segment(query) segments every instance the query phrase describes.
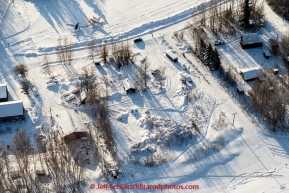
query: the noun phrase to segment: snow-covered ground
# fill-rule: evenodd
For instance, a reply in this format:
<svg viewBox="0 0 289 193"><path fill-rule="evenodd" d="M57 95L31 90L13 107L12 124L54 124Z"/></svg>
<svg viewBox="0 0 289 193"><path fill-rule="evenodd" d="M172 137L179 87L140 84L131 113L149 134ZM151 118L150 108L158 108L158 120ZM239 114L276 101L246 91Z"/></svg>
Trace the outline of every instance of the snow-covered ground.
<svg viewBox="0 0 289 193"><path fill-rule="evenodd" d="M194 66L190 65L185 58L179 55L179 63L173 63L165 57L165 50L172 49L177 54L184 50L184 44L176 42L172 37L173 32L184 27L192 12L196 12L198 5L208 1L186 0L175 1L169 0L156 2L151 0L144 1L112 0L62 0L26 1L18 0L12 1L2 0L0 7L0 83L7 83L9 92L9 100L23 100L25 109L26 122L0 123L0 143L9 144L16 130L27 129L31 137L40 124L47 124L50 119L50 109L53 116L69 108L79 110L91 116L91 106L76 106L77 98L69 103L62 98L63 93L74 89L77 83L76 75L81 73L83 67L87 67L100 77L104 76L111 80L108 87L111 94L109 103L111 121L115 135L119 159L123 160L122 169L123 175L116 181L108 181L103 178L99 167L87 171L87 186L85 190L89 193L91 183L98 184L108 183L121 184L156 184L199 185L199 192L289 192L289 143L288 136L269 133L264 125L257 125L251 117L230 96L219 84L207 69L191 54L185 54ZM136 65L131 65L119 70L112 63L95 67L87 56L86 43L93 38L98 44L101 40L120 39L142 36L143 42L131 45L133 51L136 55ZM224 39L226 44L218 47L222 54L222 61L237 68L244 68L259 65L274 65L274 58L265 61L262 55L262 49L242 50L238 43L240 37ZM132 79L141 61L145 56L151 62L151 71L165 65L166 69L163 91L158 89L159 83L150 75L147 92L128 94L123 91L122 80L128 77ZM276 33L283 34L288 25L265 4L265 12L267 20L266 27L259 32L265 42ZM72 63L68 70L56 62L57 58L55 53L58 38L68 37L73 43L75 50ZM20 63L26 64L29 69L28 78L39 92L38 96L21 94L19 80L13 71L13 66ZM47 88L47 78L41 66L44 53L51 57L53 73L58 81L57 85ZM101 27L86 27L87 20L95 15L102 15L106 24ZM160 161L154 167L144 166L145 156L160 156ZM191 77L192 81L182 85L180 79L182 75ZM194 92L194 99L189 102L185 96L190 91ZM200 135L191 125L192 118L199 126ZM75 33L73 28L78 21L81 30ZM138 113L132 114L131 110L138 109ZM185 64L187 69L183 70L180 64ZM183 190L170 190L170 192L183 192ZM232 126L233 116L236 112L234 124ZM11 128L12 132L5 132L7 128ZM222 124L217 120L223 119Z"/></svg>

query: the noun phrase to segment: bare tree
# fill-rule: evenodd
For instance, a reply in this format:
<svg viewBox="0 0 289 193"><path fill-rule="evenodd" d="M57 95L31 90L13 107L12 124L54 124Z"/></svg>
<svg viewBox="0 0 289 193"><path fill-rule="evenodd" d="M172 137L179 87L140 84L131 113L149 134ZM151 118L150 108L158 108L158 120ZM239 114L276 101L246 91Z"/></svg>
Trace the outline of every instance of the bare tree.
<svg viewBox="0 0 289 193"><path fill-rule="evenodd" d="M13 149L17 164L19 168L19 171L23 181L24 181L25 185L28 190L30 189L30 185L29 187L28 184L30 180L30 173L29 166L31 162L30 161L30 157L33 152L33 148L32 147L30 138L27 133L26 130L23 130L16 133L12 140L13 144Z"/></svg>
<svg viewBox="0 0 289 193"><path fill-rule="evenodd" d="M65 65L70 64L72 59L73 53L73 45L71 41L69 42L67 37L66 37L63 39L59 38L58 41L57 49L57 53L58 59L60 64Z"/></svg>
<svg viewBox="0 0 289 193"><path fill-rule="evenodd" d="M50 77L51 73L51 69L49 63L50 59L48 55L46 53L43 58L43 62L44 66L43 66L45 73L49 75Z"/></svg>
<svg viewBox="0 0 289 193"><path fill-rule="evenodd" d="M145 63L141 64L140 71L141 77L144 83L144 86L147 87L147 80L149 72L150 65L151 65L147 58L147 56L144 60L144 62Z"/></svg>
<svg viewBox="0 0 289 193"><path fill-rule="evenodd" d="M88 53L90 58L93 62L94 64L94 59L96 51L96 44L94 40L92 40L87 43L88 49Z"/></svg>
<svg viewBox="0 0 289 193"><path fill-rule="evenodd" d="M163 66L159 68L159 73L158 80L160 83L160 90L162 90L163 86L163 82L165 79L165 77L166 67Z"/></svg>
<svg viewBox="0 0 289 193"><path fill-rule="evenodd" d="M20 65L16 65L14 68L14 72L18 75L19 75L24 78L25 77L26 77L28 73L28 69L26 65L22 64L18 64Z"/></svg>
<svg viewBox="0 0 289 193"><path fill-rule="evenodd" d="M100 56L103 62L106 63L108 62L108 56L109 52L108 48L106 44L104 44L100 46L99 50Z"/></svg>
<svg viewBox="0 0 289 193"><path fill-rule="evenodd" d="M26 79L24 80L23 80L19 83L21 84L21 88L24 92L24 93L28 95L29 94L29 90L31 86L30 82Z"/></svg>

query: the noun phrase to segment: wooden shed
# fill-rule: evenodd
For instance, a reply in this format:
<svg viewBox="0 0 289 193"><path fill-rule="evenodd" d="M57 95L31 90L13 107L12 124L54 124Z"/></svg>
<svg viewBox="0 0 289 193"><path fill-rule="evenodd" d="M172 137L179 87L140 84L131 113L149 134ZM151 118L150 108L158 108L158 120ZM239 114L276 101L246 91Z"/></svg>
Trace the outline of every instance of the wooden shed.
<svg viewBox="0 0 289 193"><path fill-rule="evenodd" d="M123 85L124 89L126 92L127 93L132 92L136 92L136 88L135 87L127 77L124 81L123 79Z"/></svg>
<svg viewBox="0 0 289 193"><path fill-rule="evenodd" d="M257 78L261 80L263 79L260 76L259 78L259 73L261 69L262 68L256 67L254 68L248 68L240 70L240 73L242 77L245 81L251 81L256 79Z"/></svg>
<svg viewBox="0 0 289 193"><path fill-rule="evenodd" d="M59 114L55 117L56 124L57 123L59 128L62 135L62 138L65 143L68 143L73 140L76 139L87 136L87 131L84 129L86 128L83 122L81 115L81 113L76 110L67 110Z"/></svg>
<svg viewBox="0 0 289 193"><path fill-rule="evenodd" d="M251 33L249 34L243 34L241 37L240 44L243 49L254 48L258 47L262 47L262 42L259 37L257 33Z"/></svg>

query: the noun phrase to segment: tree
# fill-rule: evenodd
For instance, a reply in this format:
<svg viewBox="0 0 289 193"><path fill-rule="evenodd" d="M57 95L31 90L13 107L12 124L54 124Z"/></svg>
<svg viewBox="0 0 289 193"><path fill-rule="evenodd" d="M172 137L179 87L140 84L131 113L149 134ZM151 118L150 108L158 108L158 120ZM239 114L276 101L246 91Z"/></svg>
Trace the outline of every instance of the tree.
<svg viewBox="0 0 289 193"><path fill-rule="evenodd" d="M200 45L199 56L202 61L206 61L207 44L205 42L203 38L200 38Z"/></svg>
<svg viewBox="0 0 289 193"><path fill-rule="evenodd" d="M134 57L132 51L129 46L128 42L125 44L122 42L118 43L116 43L116 44L112 46L112 54L114 57L116 61L118 68L122 67L128 64L129 64L129 62L133 63Z"/></svg>
<svg viewBox="0 0 289 193"><path fill-rule="evenodd" d="M70 64L71 60L72 60L73 52L73 45L71 41L69 42L67 37L66 37L63 39L59 38L58 40L58 44L56 50L57 50L57 54L58 58L60 64L65 65Z"/></svg>
<svg viewBox="0 0 289 193"><path fill-rule="evenodd" d="M94 40L92 40L87 43L88 49L88 53L90 58L93 62L94 64L94 60L96 49L96 45Z"/></svg>
<svg viewBox="0 0 289 193"><path fill-rule="evenodd" d="M279 48L278 35L277 36L269 40L271 41L269 41L271 51L275 57L279 51Z"/></svg>
<svg viewBox="0 0 289 193"><path fill-rule="evenodd" d="M244 0L244 1L241 8L241 16L240 20L242 23L242 24L246 30L249 26L250 22L249 22L251 15L250 0Z"/></svg>
<svg viewBox="0 0 289 193"><path fill-rule="evenodd" d="M215 48L212 55L212 63L215 70L218 70L220 67L221 63L219 54L216 48Z"/></svg>
<svg viewBox="0 0 289 193"><path fill-rule="evenodd" d="M205 55L205 60L210 66L211 61L212 62L213 51L212 44L211 46L210 42L206 48Z"/></svg>
<svg viewBox="0 0 289 193"><path fill-rule="evenodd" d="M31 86L30 82L29 81L25 79L26 80L23 80L20 82L21 88L24 92L24 93L28 95L29 94L29 90Z"/></svg>
<svg viewBox="0 0 289 193"><path fill-rule="evenodd" d="M100 46L100 51L99 49L100 55L100 56L103 62L106 63L108 62L108 48L106 44L104 44Z"/></svg>
<svg viewBox="0 0 289 193"><path fill-rule="evenodd" d="M144 86L147 87L147 80L149 72L150 63L146 57L143 64L141 64L141 76L144 82Z"/></svg>
<svg viewBox="0 0 289 193"><path fill-rule="evenodd" d="M49 75L50 76L51 75L51 71L49 63L50 59L48 55L46 53L43 58L43 62L44 66L43 66L45 73Z"/></svg>
<svg viewBox="0 0 289 193"><path fill-rule="evenodd" d="M28 70L27 66L23 64L18 64L20 65L16 65L14 68L14 72L18 75L22 76L23 78L27 76L28 72Z"/></svg>
<svg viewBox="0 0 289 193"><path fill-rule="evenodd" d="M158 80L160 83L160 90L162 90L163 83L165 75L166 69L167 68L163 66L159 68L161 69L158 71L160 71Z"/></svg>

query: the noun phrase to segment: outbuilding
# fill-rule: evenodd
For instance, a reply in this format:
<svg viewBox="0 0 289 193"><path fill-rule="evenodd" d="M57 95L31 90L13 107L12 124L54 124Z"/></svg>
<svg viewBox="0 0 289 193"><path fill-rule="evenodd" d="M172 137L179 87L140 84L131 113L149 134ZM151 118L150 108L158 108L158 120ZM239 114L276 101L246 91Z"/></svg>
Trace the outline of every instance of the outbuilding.
<svg viewBox="0 0 289 193"><path fill-rule="evenodd" d="M8 94L7 85L5 84L0 84L0 102L4 102L8 101Z"/></svg>
<svg viewBox="0 0 289 193"><path fill-rule="evenodd" d="M171 60L174 62L177 62L178 61L178 57L170 50L167 50L166 52L166 56Z"/></svg>
<svg viewBox="0 0 289 193"><path fill-rule="evenodd" d="M126 92L127 93L132 92L136 92L136 88L135 87L127 77L124 81L123 79L123 85L124 89Z"/></svg>
<svg viewBox="0 0 289 193"><path fill-rule="evenodd" d="M244 88L242 86L238 85L237 88L238 95L239 94L241 94L239 95L244 94Z"/></svg>
<svg viewBox="0 0 289 193"><path fill-rule="evenodd" d="M251 81L257 79L255 78L259 78L261 80L263 79L260 77L259 76L261 68L257 67L254 68L249 68L240 70L240 73L242 77L245 81Z"/></svg>
<svg viewBox="0 0 289 193"><path fill-rule="evenodd" d="M81 113L75 110L66 110L59 114L55 117L55 120L60 130L62 137L62 138L65 143L69 143L72 140L87 136L87 131L84 129L86 128L83 122L81 115Z"/></svg>
<svg viewBox="0 0 289 193"><path fill-rule="evenodd" d="M259 37L257 33L251 33L249 34L243 34L241 37L240 44L243 49L253 48L258 47L262 47L262 42Z"/></svg>
<svg viewBox="0 0 289 193"><path fill-rule="evenodd" d="M23 109L23 102L21 101L10 101L8 102L4 102L0 103L0 122L4 122L18 120L23 120L25 119Z"/></svg>
<svg viewBox="0 0 289 193"><path fill-rule="evenodd" d="M263 54L266 59L267 59L271 57L271 52L270 54L269 50L263 50Z"/></svg>

